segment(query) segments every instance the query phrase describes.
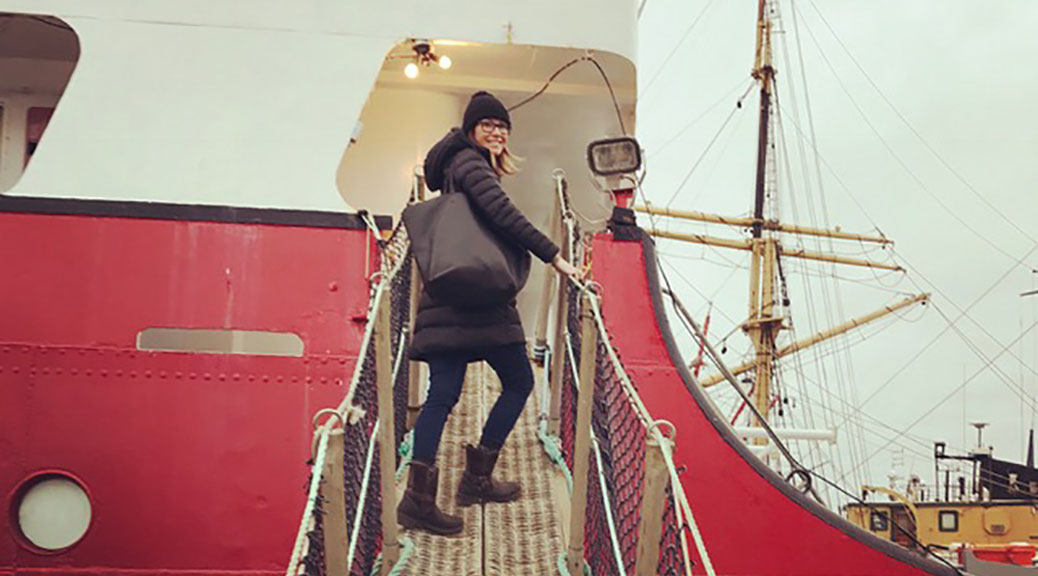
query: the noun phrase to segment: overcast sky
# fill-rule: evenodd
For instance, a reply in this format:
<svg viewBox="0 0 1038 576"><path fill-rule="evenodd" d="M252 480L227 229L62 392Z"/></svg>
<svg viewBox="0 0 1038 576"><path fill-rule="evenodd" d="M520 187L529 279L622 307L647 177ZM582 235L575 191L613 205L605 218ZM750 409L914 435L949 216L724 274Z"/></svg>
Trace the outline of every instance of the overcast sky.
<svg viewBox="0 0 1038 576"><path fill-rule="evenodd" d="M879 230L896 241L893 252L841 241L832 247L841 254L900 263L909 270L906 275L784 261L796 338L801 338L847 318L861 315L920 291L933 292L933 306L912 308L785 365L782 391L791 400L785 414L800 425L831 426L850 413L843 402L862 407L854 425L841 425L839 459L844 470L859 465L863 471L843 479L850 488L864 480L884 484L892 466L932 482L931 440L945 440L957 450L976 443L968 422L989 421L984 443L995 445L995 456L1021 462L1038 392L1038 297L1022 298L1018 294L1038 287L1038 225L1038 137L1035 116L1038 3L1031 1L928 0L781 0L774 39L781 119L779 149L778 215L783 221L867 233ZM750 84L757 8L754 0L648 0L640 24L638 136L647 153L646 193L653 203L730 215L748 215L752 209L758 100L755 88L733 115L736 100ZM661 248L672 283L701 321L713 302L711 334L720 339L747 315L747 254L664 241ZM734 238L742 232L715 226L673 224L669 228ZM727 361L736 365L750 344L738 331L728 339ZM886 442L908 426L911 436L883 449ZM807 239L804 248L829 251L829 244ZM819 159L808 143L813 121ZM822 281L812 275L835 273L843 279ZM825 416L826 403L844 415ZM730 394L716 397L727 410ZM684 188L677 187L698 161Z"/></svg>

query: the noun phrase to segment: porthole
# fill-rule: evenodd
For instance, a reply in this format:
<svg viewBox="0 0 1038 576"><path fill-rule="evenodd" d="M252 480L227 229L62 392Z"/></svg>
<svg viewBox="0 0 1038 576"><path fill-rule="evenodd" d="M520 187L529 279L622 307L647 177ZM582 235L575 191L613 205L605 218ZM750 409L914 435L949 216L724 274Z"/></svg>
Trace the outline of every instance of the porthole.
<svg viewBox="0 0 1038 576"><path fill-rule="evenodd" d="M48 553L58 553L74 546L87 534L92 518L92 506L89 496L78 481L63 473L45 473L26 480L16 493L12 513L17 529L25 544L37 551Z"/></svg>

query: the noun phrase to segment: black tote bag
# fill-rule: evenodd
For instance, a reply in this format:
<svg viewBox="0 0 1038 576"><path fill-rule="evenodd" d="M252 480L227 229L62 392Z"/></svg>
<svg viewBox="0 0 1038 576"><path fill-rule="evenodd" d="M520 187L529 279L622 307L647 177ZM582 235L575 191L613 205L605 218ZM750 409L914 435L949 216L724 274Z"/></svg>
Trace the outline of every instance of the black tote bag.
<svg viewBox="0 0 1038 576"><path fill-rule="evenodd" d="M412 251L427 292L437 302L460 308L479 308L506 304L516 297L527 281L531 264L530 255L524 248L503 237L474 210L466 194L454 192L453 175L448 171L444 193L437 198L408 206L403 212L402 218L410 239Z"/></svg>

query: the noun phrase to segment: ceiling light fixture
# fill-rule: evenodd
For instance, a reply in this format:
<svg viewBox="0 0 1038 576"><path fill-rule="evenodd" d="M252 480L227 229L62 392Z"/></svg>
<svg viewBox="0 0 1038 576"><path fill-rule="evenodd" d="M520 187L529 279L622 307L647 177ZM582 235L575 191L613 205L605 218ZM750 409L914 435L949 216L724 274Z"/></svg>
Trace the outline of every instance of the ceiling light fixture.
<svg viewBox="0 0 1038 576"><path fill-rule="evenodd" d="M420 70L419 66L425 67L429 67L435 62L443 71L451 68L453 62L449 56L437 54L434 49L432 42L425 40L418 40L412 39L410 42L411 51L406 54L390 55L386 60L409 60L403 70L406 77L410 79L414 79L418 77Z"/></svg>

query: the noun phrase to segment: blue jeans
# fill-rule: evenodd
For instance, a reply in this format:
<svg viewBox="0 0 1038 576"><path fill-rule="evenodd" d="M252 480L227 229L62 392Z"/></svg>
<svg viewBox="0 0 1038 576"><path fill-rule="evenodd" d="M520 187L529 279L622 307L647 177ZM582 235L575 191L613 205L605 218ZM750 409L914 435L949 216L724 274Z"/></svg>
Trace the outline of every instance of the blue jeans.
<svg viewBox="0 0 1038 576"><path fill-rule="evenodd" d="M468 362L480 359L486 360L499 377L503 390L491 410L482 433L480 444L491 449L500 450L518 419L533 388L534 378L524 343L517 343L475 352L455 352L429 356L430 383L426 401L416 422L413 437L413 458L428 465L434 465L443 428L450 413L458 401L463 387Z"/></svg>

